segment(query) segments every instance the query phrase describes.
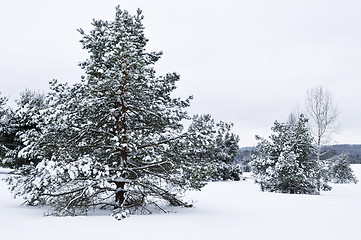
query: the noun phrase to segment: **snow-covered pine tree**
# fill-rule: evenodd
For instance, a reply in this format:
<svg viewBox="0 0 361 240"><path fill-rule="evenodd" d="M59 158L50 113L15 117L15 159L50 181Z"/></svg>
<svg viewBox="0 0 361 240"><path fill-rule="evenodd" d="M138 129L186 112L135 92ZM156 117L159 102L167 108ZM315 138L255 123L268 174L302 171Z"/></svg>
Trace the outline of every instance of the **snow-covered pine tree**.
<svg viewBox="0 0 361 240"><path fill-rule="evenodd" d="M181 121L189 118L185 110L191 98L184 100L170 97L180 76L174 72L163 77L156 77L153 66L161 56L160 52L146 52L145 47L148 40L144 37L142 21L143 17L140 10L133 16L117 7L115 21L93 20L94 29L88 34L80 29L83 38L81 42L90 55L89 59L80 64L86 74L81 83L71 86L51 82L52 91L47 98L48 108L43 110L45 126L37 140L31 139L22 150L22 154L34 154L40 162L37 164L25 166L15 175L8 179L15 194L23 196L30 205L49 204L54 208L52 214L61 215L71 215L86 214L89 209L96 207L115 209L121 219L125 210L136 212L151 212L154 207L160 209L159 201L178 206L188 206L180 197L182 192L188 189L201 189L203 176L214 164L212 159L203 157L203 153L208 151L212 146L212 135L215 131L213 121L205 116L194 117L188 131L184 131Z"/></svg>
<svg viewBox="0 0 361 240"><path fill-rule="evenodd" d="M309 194L319 194L317 181L321 167L317 161L310 156L314 149L309 131L306 125L307 120L302 114L295 123L280 123L276 121L272 129L274 133L270 135L270 140L263 139L257 136L257 139L261 141L258 145L259 155L251 162L252 170L256 182L260 184L262 190L272 191L286 193ZM321 189L328 190L331 188L323 181Z"/></svg>
<svg viewBox="0 0 361 240"><path fill-rule="evenodd" d="M215 146L212 152L213 156L217 162L218 166L215 172L211 177L211 180L234 180L239 181L242 172L240 165L236 164L235 160L239 153L239 146L238 148L239 137L235 134L230 132L234 124L226 123L221 121L216 125L217 133L215 137Z"/></svg>
<svg viewBox="0 0 361 240"><path fill-rule="evenodd" d="M327 159L329 162L329 169L331 176L333 182L336 183L352 183L350 182L356 183L358 182L352 171L349 160L349 157L347 153L341 153L343 154L337 155L329 159Z"/></svg>
<svg viewBox="0 0 361 240"><path fill-rule="evenodd" d="M3 96L0 96L0 116L1 118L5 115L6 111L6 104L8 100L7 98ZM0 94L1 95L1 92Z"/></svg>
<svg viewBox="0 0 361 240"><path fill-rule="evenodd" d="M20 93L20 98L16 101L17 105L14 110L8 108L6 112L6 117L4 120L1 133L1 139L5 153L2 159L5 166L12 168L18 168L24 164L37 163L37 159L30 156L23 157L21 151L25 146L24 142L29 142L30 139L37 139L41 133L41 130L43 126L43 117L41 113L46 106L45 101L45 94L38 93L27 89Z"/></svg>
<svg viewBox="0 0 361 240"><path fill-rule="evenodd" d="M8 136L7 132L8 122L8 109L6 108L6 104L8 100L6 97L0 96L0 157L1 161L0 162L0 167L3 163L2 161L5 156L7 150Z"/></svg>

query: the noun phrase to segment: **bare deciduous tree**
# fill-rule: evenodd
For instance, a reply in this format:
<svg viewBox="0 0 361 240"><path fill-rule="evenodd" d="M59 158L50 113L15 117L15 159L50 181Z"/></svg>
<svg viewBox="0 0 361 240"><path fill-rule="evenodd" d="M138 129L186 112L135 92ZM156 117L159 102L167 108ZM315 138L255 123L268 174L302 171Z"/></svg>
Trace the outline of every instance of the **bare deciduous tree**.
<svg viewBox="0 0 361 240"><path fill-rule="evenodd" d="M326 89L320 86L308 90L307 94L306 103L306 109L309 118L311 122L311 131L315 139L317 147L317 159L320 160L321 151L321 147L329 138L331 134L337 131L336 121L339 113L336 105L334 102L332 94Z"/></svg>

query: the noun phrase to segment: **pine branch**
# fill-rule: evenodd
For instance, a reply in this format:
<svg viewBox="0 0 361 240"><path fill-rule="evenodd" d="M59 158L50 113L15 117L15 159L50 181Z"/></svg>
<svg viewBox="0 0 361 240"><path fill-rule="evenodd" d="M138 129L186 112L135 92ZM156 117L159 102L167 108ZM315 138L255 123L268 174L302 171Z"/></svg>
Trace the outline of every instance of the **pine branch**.
<svg viewBox="0 0 361 240"><path fill-rule="evenodd" d="M165 164L170 163L169 161L164 161L162 162L161 162L153 164L140 167L133 168L129 168L128 170L133 171L145 170L146 169L155 167L159 167Z"/></svg>
<svg viewBox="0 0 361 240"><path fill-rule="evenodd" d="M196 134L182 134L182 135L175 137L167 139L166 140L160 141L156 143L151 143L139 146L139 147L136 148L138 149L142 149L144 148L156 146L168 143L175 140L183 138L194 135Z"/></svg>

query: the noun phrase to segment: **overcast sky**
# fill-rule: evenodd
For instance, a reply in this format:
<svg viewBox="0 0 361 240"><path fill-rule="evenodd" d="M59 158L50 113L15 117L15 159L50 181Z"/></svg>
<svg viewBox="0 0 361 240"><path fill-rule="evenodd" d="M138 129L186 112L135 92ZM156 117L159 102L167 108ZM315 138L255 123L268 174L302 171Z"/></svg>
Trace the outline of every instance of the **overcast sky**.
<svg viewBox="0 0 361 240"><path fill-rule="evenodd" d="M253 139L256 134L267 137L275 120L286 121L289 115L298 105L303 106L307 90L317 86L323 86L332 93L340 111L339 122L341 127L339 134L334 135L332 143L361 143L361 110L360 105L361 95L361 1L357 0L232 0L213 1L209 0L183 0L179 1L155 0L114 0L68 0L56 1L40 0L15 0L0 2L0 83L0 90L3 95L16 99L19 93L26 88L43 91L48 90L48 81L55 78L62 82L77 83L83 73L77 64L87 58L87 54L80 46L81 35L75 29L82 28L89 31L92 19L114 20L115 6L119 5L134 14L137 8L143 9L145 32L150 41L147 47L150 51L163 51L164 55L156 66L157 72L162 75L168 72L177 72L182 76L176 94L183 97L193 95L194 99L189 110L190 114L201 113L211 113L215 119L235 123L234 131L240 136L240 146L254 146L257 142Z"/></svg>

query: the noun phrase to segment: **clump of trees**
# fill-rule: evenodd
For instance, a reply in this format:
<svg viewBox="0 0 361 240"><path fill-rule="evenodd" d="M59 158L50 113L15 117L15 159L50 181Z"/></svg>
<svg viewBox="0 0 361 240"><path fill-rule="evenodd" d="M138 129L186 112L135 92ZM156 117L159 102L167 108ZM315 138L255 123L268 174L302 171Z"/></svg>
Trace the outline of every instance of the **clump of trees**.
<svg viewBox="0 0 361 240"><path fill-rule="evenodd" d="M16 169L7 180L15 196L22 196L29 205L48 205L52 207L49 214L58 215L74 215L85 214L93 208L111 208L120 220L129 213L149 213L156 209L163 211L162 204L167 203L176 206L191 206L180 198L183 192L189 189L200 189L205 185L204 180L236 178L240 171L231 167L233 159L238 152L238 137L230 132L232 125L223 122L217 123L208 115L197 115L191 118L185 110L190 104L191 97L183 100L171 96L180 77L177 73L169 73L164 76L155 76L154 64L161 58L162 52L149 52L145 50L148 39L144 36L143 17L140 10L134 16L117 7L114 21L93 20L93 29L88 34L81 30L83 48L89 52L89 58L80 65L86 74L79 83L72 85L59 83L55 80L50 82L50 92L45 95L26 92L22 95L14 112L4 131L16 144L11 147L5 144L4 163ZM189 129L184 129L182 121L190 121Z"/></svg>
<svg viewBox="0 0 361 240"><path fill-rule="evenodd" d="M261 185L262 190L273 191L287 193L319 194L321 190L330 190L329 182L342 183L357 182L352 172L348 159L348 155L344 153L325 160L321 160L322 154L321 147L337 129L337 121L338 112L337 107L330 92L322 87L316 87L307 92L306 105L307 116L311 119L311 124L303 114L298 115L300 111L296 114L291 114L288 123L280 123L276 121L272 129L274 133L267 139L256 137L260 142L257 147L258 151L251 163L251 167L255 177L256 182Z"/></svg>
<svg viewBox="0 0 361 240"><path fill-rule="evenodd" d="M252 173L253 171L256 183L260 184L262 190L277 192L296 194L319 194L320 190L330 190L330 186L327 183L327 179L322 178L319 185L320 172L322 172L322 166L319 161L311 157L314 149L313 142L309 129L306 125L308 120L301 114L297 120L287 123L280 123L276 121L272 128L273 134L270 135L269 139L265 139L257 136L257 139L261 141L257 146L259 153L251 163Z"/></svg>

